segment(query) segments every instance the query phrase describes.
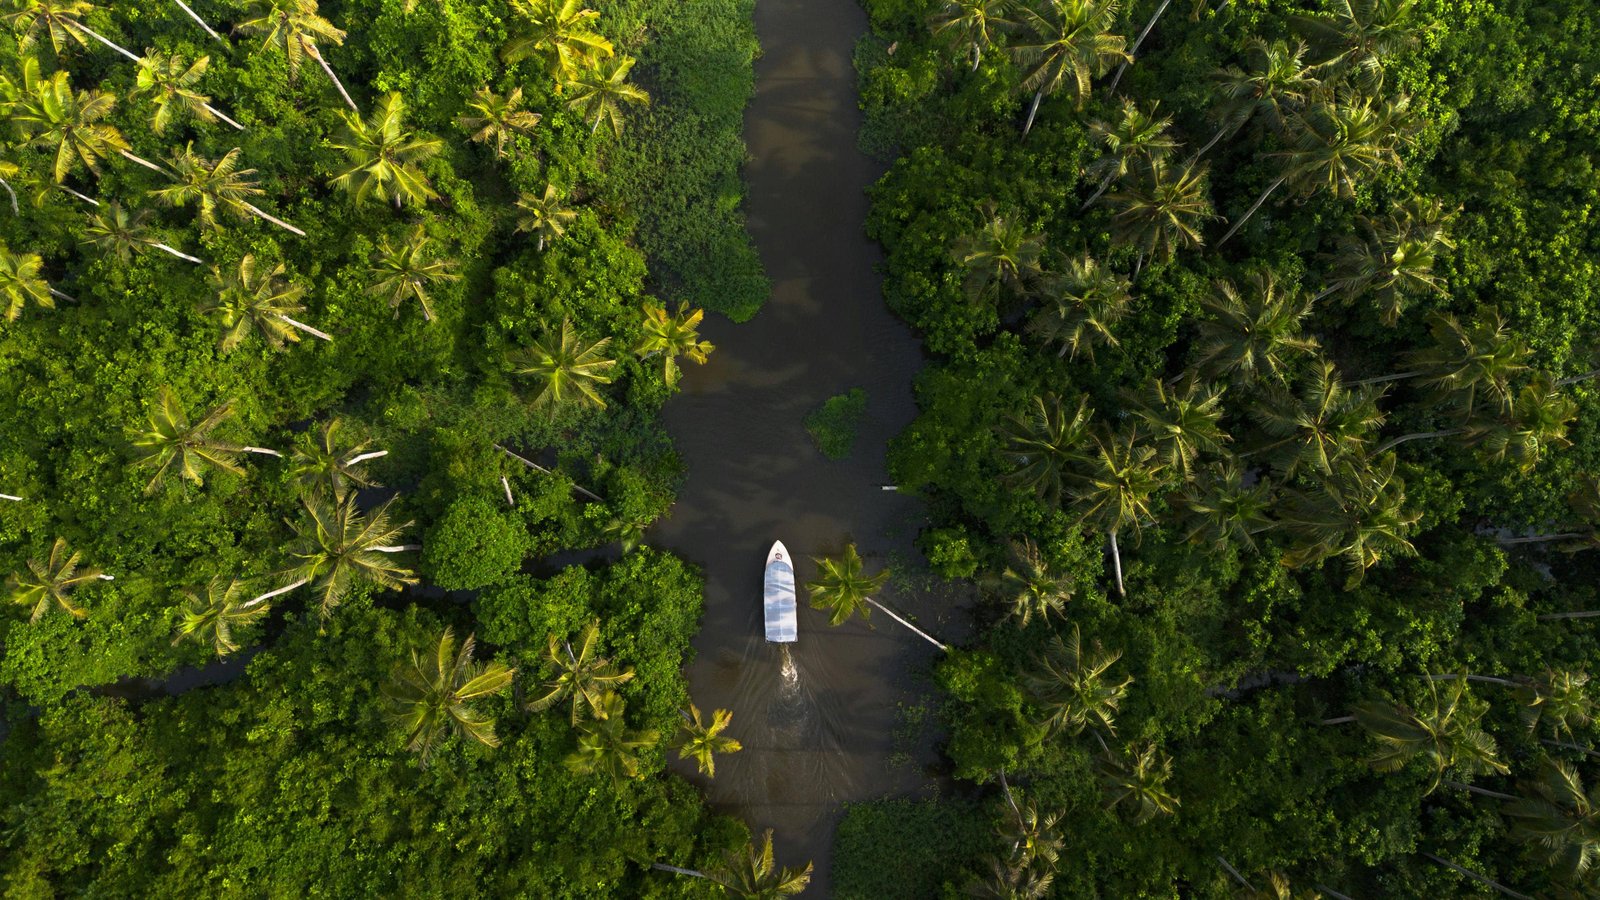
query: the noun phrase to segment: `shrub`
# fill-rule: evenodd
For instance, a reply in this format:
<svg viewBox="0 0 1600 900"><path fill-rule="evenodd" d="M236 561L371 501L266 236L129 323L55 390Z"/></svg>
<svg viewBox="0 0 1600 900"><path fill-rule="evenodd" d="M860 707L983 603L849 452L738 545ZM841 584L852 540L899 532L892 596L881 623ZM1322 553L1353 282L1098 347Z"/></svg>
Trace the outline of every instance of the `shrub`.
<svg viewBox="0 0 1600 900"><path fill-rule="evenodd" d="M839 460L848 457L855 443L859 428L864 418L867 402L866 392L858 387L846 393L831 398L806 417L804 424L822 453L830 459Z"/></svg>

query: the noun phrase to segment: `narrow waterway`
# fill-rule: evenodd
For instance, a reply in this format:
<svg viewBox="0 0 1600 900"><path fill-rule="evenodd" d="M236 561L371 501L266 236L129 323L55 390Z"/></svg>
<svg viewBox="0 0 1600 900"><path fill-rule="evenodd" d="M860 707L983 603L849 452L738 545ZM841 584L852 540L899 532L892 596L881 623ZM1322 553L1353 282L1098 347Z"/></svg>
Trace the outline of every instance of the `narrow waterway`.
<svg viewBox="0 0 1600 900"><path fill-rule="evenodd" d="M929 778L915 765L893 764L898 704L908 696L909 673L925 670L933 648L884 616L829 629L825 615L804 607L789 673L779 649L761 639L761 576L767 548L781 538L797 558L802 582L815 575L809 557L837 552L854 540L872 568L911 558L922 506L912 498L886 491L885 445L915 414L911 382L921 363L919 343L881 302L877 247L863 236L868 187L882 171L855 148L859 117L851 50L867 23L855 0L758 0L754 17L764 56L756 63L756 94L746 113L750 228L774 288L757 318L743 325L709 319L702 333L718 346L708 366L688 367L682 394L667 405L664 418L690 473L670 516L657 526L650 540L704 567L708 603L689 676L694 700L704 710L722 706L735 711L732 733L746 749L719 762L714 782L697 777L714 805L776 832L780 859L816 862L811 896L828 896L831 840L843 803L917 791ZM824 401L855 386L869 392L869 416L853 455L842 463L825 459L810 442L801 420ZM920 616L925 627L937 629L941 618L926 598L892 586L878 598Z"/></svg>

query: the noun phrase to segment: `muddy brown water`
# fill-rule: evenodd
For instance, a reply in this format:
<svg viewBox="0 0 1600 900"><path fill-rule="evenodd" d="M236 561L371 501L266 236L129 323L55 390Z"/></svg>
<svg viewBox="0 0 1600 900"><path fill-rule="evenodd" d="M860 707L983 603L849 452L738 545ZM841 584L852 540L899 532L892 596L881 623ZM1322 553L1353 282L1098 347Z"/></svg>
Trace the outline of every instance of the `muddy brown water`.
<svg viewBox="0 0 1600 900"><path fill-rule="evenodd" d="M749 227L773 286L767 306L747 324L709 316L702 333L718 347L707 366L688 366L681 394L666 405L664 418L689 473L674 507L649 540L704 568L707 606L688 674L693 697L700 709L729 708L743 752L720 759L714 781L686 770L716 808L741 816L756 830L774 828L779 862L817 864L809 896L829 896L831 840L845 802L922 792L932 780L918 765L894 764L898 704L913 695L935 649L882 615L830 629L825 616L802 605L792 676L786 677L780 648L762 640L761 577L767 549L780 538L797 558L802 583L816 573L810 557L838 552L847 541L856 541L870 568L915 559L912 541L925 513L913 497L886 491L885 443L915 415L912 382L922 363L919 342L882 302L878 248L863 235L868 189L883 169L857 151L858 109L851 50L868 25L855 0L757 0L754 20L764 53L756 64L756 92L745 117ZM830 462L813 446L802 418L829 398L857 386L869 394L868 417L850 459ZM914 616L935 635L954 615L920 591L891 587L877 598Z"/></svg>

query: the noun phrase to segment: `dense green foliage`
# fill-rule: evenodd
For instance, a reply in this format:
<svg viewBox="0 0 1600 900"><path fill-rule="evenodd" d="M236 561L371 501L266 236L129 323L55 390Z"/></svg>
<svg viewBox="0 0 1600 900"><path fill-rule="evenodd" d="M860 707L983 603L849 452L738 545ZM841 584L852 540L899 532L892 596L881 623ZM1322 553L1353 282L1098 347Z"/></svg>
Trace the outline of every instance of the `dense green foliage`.
<svg viewBox="0 0 1600 900"><path fill-rule="evenodd" d="M681 470L655 414L675 388L674 354L705 360L686 301L749 315L766 289L739 215L740 118L755 48L748 0L686 4L653 0L326 0L191 3L204 26L177 4L9 0L0 5L0 178L15 197L0 197L0 382L0 572L11 573L0 631L0 887L7 895L700 896L707 885L649 871L651 861L712 864L744 841L742 825L704 810L694 790L663 767L689 700L682 672L701 605L700 576L671 556L636 546L645 527L669 507ZM528 707L582 634L594 656L631 670L577 720ZM629 553L542 579L522 574L529 560L622 542ZM677 309L669 347L646 339L667 302Z"/></svg>
<svg viewBox="0 0 1600 900"><path fill-rule="evenodd" d="M868 400L866 392L858 387L845 393L830 398L806 416L803 424L820 451L829 458L837 460L847 458L853 449L859 429L864 419Z"/></svg>
<svg viewBox="0 0 1600 900"><path fill-rule="evenodd" d="M938 571L980 585L979 637L938 664L956 776L991 787L997 841L967 844L962 871L940 868L947 892L974 885L1000 896L1226 896L1249 885L1358 896L1460 897L1494 880L1531 896L1592 895L1599 839L1586 789L1597 780L1588 675L1600 661L1589 620L1550 617L1595 608L1599 394L1590 379L1600 338L1594 94L1600 39L1591 4L1570 0L1234 0L1228 3L1088 0L868 0L874 31L857 52L867 124L862 145L893 160L876 190L869 230L886 248L886 297L937 357L917 383L921 414L890 449L895 482L928 498L934 520L922 546ZM840 850L843 873L885 865L903 815L857 815Z"/></svg>

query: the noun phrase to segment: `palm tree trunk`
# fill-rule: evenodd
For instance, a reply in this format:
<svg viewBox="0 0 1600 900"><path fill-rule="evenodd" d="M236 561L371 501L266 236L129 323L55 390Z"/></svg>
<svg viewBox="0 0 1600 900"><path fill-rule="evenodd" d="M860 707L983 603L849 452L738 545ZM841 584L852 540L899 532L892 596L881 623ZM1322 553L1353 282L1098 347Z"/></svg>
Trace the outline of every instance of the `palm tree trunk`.
<svg viewBox="0 0 1600 900"><path fill-rule="evenodd" d="M1319 723L1322 725L1337 725L1350 723L1357 720L1352 714L1346 716L1324 719Z"/></svg>
<svg viewBox="0 0 1600 900"><path fill-rule="evenodd" d="M0 493L0 500L5 500L15 502L23 502L24 498L20 496Z"/></svg>
<svg viewBox="0 0 1600 900"><path fill-rule="evenodd" d="M9 197L10 205L14 216L20 215L16 193L8 182L4 179L0 177L0 187L3 187Z"/></svg>
<svg viewBox="0 0 1600 900"><path fill-rule="evenodd" d="M1489 683L1515 688L1523 686L1517 682L1503 678L1470 674L1463 675L1458 673L1428 674L1426 678L1431 681L1448 681L1465 679L1470 682Z"/></svg>
<svg viewBox="0 0 1600 900"><path fill-rule="evenodd" d="M867 596L866 601L938 648L942 651L948 651L948 647L910 623L874 599Z"/></svg>
<svg viewBox="0 0 1600 900"><path fill-rule="evenodd" d="M290 232L302 237L306 236L304 232L296 227L263 211L254 205L247 202L242 202L242 207L258 217Z"/></svg>
<svg viewBox="0 0 1600 900"><path fill-rule="evenodd" d="M662 863L652 863L651 868L657 870L671 872L677 874L701 878L710 878L705 873L695 870L677 867Z"/></svg>
<svg viewBox="0 0 1600 900"><path fill-rule="evenodd" d="M248 130L243 125L237 122L216 108L207 103L202 103L203 108L223 121L240 131Z"/></svg>
<svg viewBox="0 0 1600 900"><path fill-rule="evenodd" d="M96 207L100 206L98 201L64 185L58 184L58 188L81 201Z"/></svg>
<svg viewBox="0 0 1600 900"><path fill-rule="evenodd" d="M972 47L973 62L970 71L975 73L979 67L981 60L981 45L976 41L974 41Z"/></svg>
<svg viewBox="0 0 1600 900"><path fill-rule="evenodd" d="M335 85L338 91L351 110L360 116L360 111L331 67L314 44L301 37L300 41L303 51L316 60Z"/></svg>
<svg viewBox="0 0 1600 900"><path fill-rule="evenodd" d="M1538 615L1537 619L1543 621L1600 617L1600 611L1575 611L1571 612Z"/></svg>
<svg viewBox="0 0 1600 900"><path fill-rule="evenodd" d="M1109 88L1109 94L1115 95L1121 78L1127 69L1132 63L1132 58L1137 56L1138 51L1143 42L1170 4L1172 0L1162 0L1161 4L1149 20L1137 38L1129 52L1130 60L1122 63L1119 67Z"/></svg>
<svg viewBox="0 0 1600 900"><path fill-rule="evenodd" d="M395 553L418 550L422 549L420 544L406 544L405 545L383 546L375 546L371 548L373 551L385 553Z"/></svg>
<svg viewBox="0 0 1600 900"><path fill-rule="evenodd" d="M277 318L295 328L311 335L325 341L332 342L333 338L329 335L321 331L287 316L288 315L278 314Z"/></svg>
<svg viewBox="0 0 1600 900"><path fill-rule="evenodd" d="M1253 892L1257 890L1243 875L1239 873L1235 867L1219 854L1215 857L1217 861L1224 869L1229 874L1243 886Z"/></svg>
<svg viewBox="0 0 1600 900"><path fill-rule="evenodd" d="M1284 174L1269 185L1255 201L1240 220L1234 224L1218 243L1219 247L1227 242L1248 220L1274 191L1288 180L1288 174Z"/></svg>
<svg viewBox="0 0 1600 900"><path fill-rule="evenodd" d="M1503 800L1514 801L1520 798L1513 795L1481 788L1470 784L1446 779L1440 782L1446 786L1479 795Z"/></svg>
<svg viewBox="0 0 1600 900"><path fill-rule="evenodd" d="M1555 382L1556 386L1561 387L1567 386L1600 377L1600 368L1583 374L1560 379Z"/></svg>
<svg viewBox="0 0 1600 900"><path fill-rule="evenodd" d="M62 299L75 303L78 302L74 297L52 288L47 288L48 292L53 296Z"/></svg>
<svg viewBox="0 0 1600 900"><path fill-rule="evenodd" d="M118 150L120 155L146 168L164 175L170 178L174 177L171 173L154 163L144 159L126 150Z"/></svg>
<svg viewBox="0 0 1600 900"><path fill-rule="evenodd" d="M1579 751L1591 757L1600 758L1600 752L1588 747L1576 744L1557 741L1541 738L1540 743L1549 746Z"/></svg>
<svg viewBox="0 0 1600 900"><path fill-rule="evenodd" d="M1561 534L1539 535L1510 538L1502 537L1497 539L1497 543L1504 545L1545 542L1557 540L1566 540L1587 537L1587 533L1559 533Z"/></svg>
<svg viewBox="0 0 1600 900"><path fill-rule="evenodd" d="M186 254L179 251L164 243L158 242L153 242L149 246L159 249L178 258L198 264L204 264L203 260Z"/></svg>
<svg viewBox="0 0 1600 900"><path fill-rule="evenodd" d="M1414 433L1397 437L1379 446L1374 452L1377 455L1395 447L1413 440L1434 438L1464 433L1464 428L1437 431Z"/></svg>
<svg viewBox="0 0 1600 900"><path fill-rule="evenodd" d="M1524 900L1533 900L1533 898L1513 890L1490 879L1441 858L1431 853L1423 852L1424 857L1436 863L1444 866L1474 881L1494 889L1507 896Z"/></svg>
<svg viewBox="0 0 1600 900"><path fill-rule="evenodd" d="M1036 92L1031 104L1022 136L1026 138L1033 124L1044 93L1042 86Z"/></svg>
<svg viewBox="0 0 1600 900"><path fill-rule="evenodd" d="M126 49L104 37L81 23L71 19L63 19L64 22L90 36L100 43L137 63L140 58Z"/></svg>
<svg viewBox="0 0 1600 900"><path fill-rule="evenodd" d="M510 487L508 478L501 474L501 479L507 501L509 507L515 507L515 501Z"/></svg>
<svg viewBox="0 0 1600 900"><path fill-rule="evenodd" d="M290 584L262 594L243 604L240 608L245 609L250 608L260 603L275 597L289 592L297 588L308 584L310 579L302 578Z"/></svg>
<svg viewBox="0 0 1600 900"><path fill-rule="evenodd" d="M1205 145L1190 158L1189 162L1194 162L1201 158L1221 140L1231 128L1228 124L1223 124L1217 131L1208 141Z"/></svg>
<svg viewBox="0 0 1600 900"><path fill-rule="evenodd" d="M1351 382L1349 386L1356 387L1384 383L1411 378L1424 374L1419 370L1398 373Z"/></svg>
<svg viewBox="0 0 1600 900"><path fill-rule="evenodd" d="M541 466L497 444L495 447L505 454L531 468L544 474L553 474L550 469ZM574 490L597 502L604 502L602 497L574 483Z"/></svg>
<svg viewBox="0 0 1600 900"><path fill-rule="evenodd" d="M1020 809L1015 801L1005 777L1004 769L999 769L999 780L1005 797L1014 814L1021 820L1022 816Z"/></svg>
<svg viewBox="0 0 1600 900"><path fill-rule="evenodd" d="M267 448L251 446L245 446L238 448L243 452L252 453L262 455L268 455L279 458L284 457L281 452Z"/></svg>
<svg viewBox="0 0 1600 900"><path fill-rule="evenodd" d="M1114 175L1108 175L1100 184L1093 194L1080 208L1079 212L1081 213L1085 211L1097 201L1109 187L1114 180Z"/></svg>
<svg viewBox="0 0 1600 900"><path fill-rule="evenodd" d="M1126 597L1123 576L1123 572L1116 530L1112 529L1109 535L1110 545L1113 558L1116 581L1120 597Z"/></svg>
<svg viewBox="0 0 1600 900"><path fill-rule="evenodd" d="M214 30L200 17L182 0L174 0L181 9L207 32L212 37L219 42L227 46L227 41L223 38Z"/></svg>
<svg viewBox="0 0 1600 900"><path fill-rule="evenodd" d="M352 466L369 460L386 456L389 451L384 450L380 451L375 451L358 455L348 460L343 464L346 466Z"/></svg>
<svg viewBox="0 0 1600 900"><path fill-rule="evenodd" d="M1321 883L1317 883L1312 886L1317 890L1336 900L1353 900L1348 896L1332 889Z"/></svg>

